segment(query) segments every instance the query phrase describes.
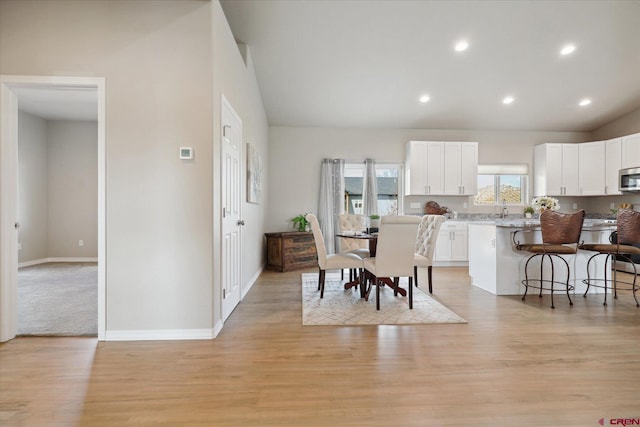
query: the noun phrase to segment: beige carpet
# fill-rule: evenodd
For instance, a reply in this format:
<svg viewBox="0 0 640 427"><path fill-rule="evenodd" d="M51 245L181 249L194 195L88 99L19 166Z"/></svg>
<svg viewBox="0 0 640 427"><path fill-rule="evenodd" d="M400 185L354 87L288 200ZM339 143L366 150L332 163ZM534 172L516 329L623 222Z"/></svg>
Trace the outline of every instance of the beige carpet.
<svg viewBox="0 0 640 427"><path fill-rule="evenodd" d="M17 334L23 336L97 336L97 298L98 278L97 263L47 263L21 268L18 272L18 321Z"/></svg>
<svg viewBox="0 0 640 427"><path fill-rule="evenodd" d="M414 306L412 311L408 306L408 297L394 296L393 290L388 287L381 288L381 306L380 311L376 311L375 288L372 292L368 302L361 298L358 289L345 290L339 273L326 274L324 298L320 300L320 293L317 289L318 283L318 273L302 273L303 325L379 325L414 324L467 323L465 320L429 296L419 288L414 288ZM406 278L400 285L407 289Z"/></svg>

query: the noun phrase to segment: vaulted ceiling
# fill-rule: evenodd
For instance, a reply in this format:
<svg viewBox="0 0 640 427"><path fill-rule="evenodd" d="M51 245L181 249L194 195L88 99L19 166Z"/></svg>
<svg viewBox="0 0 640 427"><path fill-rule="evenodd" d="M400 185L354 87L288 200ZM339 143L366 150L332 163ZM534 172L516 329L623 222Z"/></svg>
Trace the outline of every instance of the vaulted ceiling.
<svg viewBox="0 0 640 427"><path fill-rule="evenodd" d="M248 45L270 126L375 128L498 129L569 131L591 131L625 114L640 108L640 1L494 1L314 0L220 0L236 41ZM465 51L456 51L454 47L462 39L469 44ZM576 49L564 56L561 49L570 44ZM429 102L418 101L422 95L429 95ZM506 96L514 98L510 104L503 103ZM588 98L590 105L578 105Z"/></svg>

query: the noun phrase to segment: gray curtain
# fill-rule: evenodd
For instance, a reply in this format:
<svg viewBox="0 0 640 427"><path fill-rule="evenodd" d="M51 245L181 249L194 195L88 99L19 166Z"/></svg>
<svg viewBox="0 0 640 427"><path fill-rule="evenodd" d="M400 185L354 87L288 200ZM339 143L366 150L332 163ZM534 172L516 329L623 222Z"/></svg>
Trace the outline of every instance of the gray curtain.
<svg viewBox="0 0 640 427"><path fill-rule="evenodd" d="M365 165L365 172L363 182L363 214L366 218L374 214L378 214L377 200L378 196L376 175L375 164L375 160L371 159L366 159L364 163Z"/></svg>
<svg viewBox="0 0 640 427"><path fill-rule="evenodd" d="M342 159L324 159L322 163L321 172L320 192L318 212L318 220L324 237L327 253L336 253L337 243L336 233L339 229L338 224L338 215L344 212L344 198L345 188L344 171L345 161Z"/></svg>

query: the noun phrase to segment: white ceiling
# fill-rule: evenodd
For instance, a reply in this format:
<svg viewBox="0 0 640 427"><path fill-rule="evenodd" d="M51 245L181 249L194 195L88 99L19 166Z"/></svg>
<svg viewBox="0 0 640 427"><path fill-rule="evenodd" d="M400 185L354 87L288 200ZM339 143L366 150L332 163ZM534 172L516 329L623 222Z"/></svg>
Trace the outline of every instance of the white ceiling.
<svg viewBox="0 0 640 427"><path fill-rule="evenodd" d="M248 44L270 125L324 127L387 128L498 129L573 131L591 131L631 111L640 108L640 1L448 1L320 0L312 1L270 0L220 0L236 40ZM465 53L454 52L453 44L465 37L471 46ZM558 51L569 41L578 47L572 55L562 57ZM418 103L418 97L427 92L432 99L426 104ZM578 101L589 97L593 104L579 108ZM507 94L516 97L511 105L501 104Z"/></svg>
<svg viewBox="0 0 640 427"><path fill-rule="evenodd" d="M12 87L12 91L17 95L19 109L47 120L87 120L96 121L98 116L98 104L97 89L89 87L85 88L60 86L54 87L46 87L35 85L26 85L22 86Z"/></svg>

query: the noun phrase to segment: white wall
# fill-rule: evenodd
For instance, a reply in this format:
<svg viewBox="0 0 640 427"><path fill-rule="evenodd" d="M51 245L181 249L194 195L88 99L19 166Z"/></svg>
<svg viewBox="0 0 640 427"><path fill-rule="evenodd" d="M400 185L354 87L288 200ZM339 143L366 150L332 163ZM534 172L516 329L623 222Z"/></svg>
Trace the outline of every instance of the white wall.
<svg viewBox="0 0 640 427"><path fill-rule="evenodd" d="M47 121L48 171L48 230L47 249L48 257L85 257L98 258L98 238L98 135L97 122L87 121L68 121L57 120ZM79 246L79 240L83 240L83 246Z"/></svg>
<svg viewBox="0 0 640 427"><path fill-rule="evenodd" d="M18 252L18 263L47 258L48 220L48 195L47 190L48 168L47 133L47 123L44 119L19 110L18 125L18 221L21 225L18 237L22 249Z"/></svg>
<svg viewBox="0 0 640 427"><path fill-rule="evenodd" d="M362 161L369 156L379 162L404 162L406 141L413 140L454 141L475 141L479 143L479 163L528 163L531 176L533 169L533 146L547 142L564 142L568 143L590 141L590 133L568 132L486 131L470 130L365 129L335 129L271 127L269 131L269 152L270 166L269 185L271 189L267 227L268 231L279 231L291 229L290 218L300 213L317 211L321 160L326 157L333 158L343 158L349 161ZM419 212L408 208L408 202L415 201L423 202L430 199L461 213L498 212L497 208L474 208L471 197L425 197L412 196L405 199L405 212ZM468 203L469 209L462 208L464 201Z"/></svg>
<svg viewBox="0 0 640 427"><path fill-rule="evenodd" d="M107 331L198 329L212 328L212 257L213 238L212 229L212 38L211 3L203 1L112 1L90 2L37 0L25 1L0 1L0 73L7 75L73 75L106 77L106 251ZM178 160L178 146L193 146L197 157L192 163Z"/></svg>
<svg viewBox="0 0 640 427"><path fill-rule="evenodd" d="M219 213L220 169L220 98L223 93L243 119L243 142L250 142L263 154L265 181L268 170L268 126L251 61L245 67L218 1L183 0L137 1L120 0L81 2L66 0L1 0L0 8L0 75L76 75L106 77L106 242L107 336L112 332L167 330L213 330L220 326L220 217ZM263 237L269 192L265 184L262 204L243 204L242 211L246 224L242 232L243 267L242 274L243 293L262 268L264 261ZM192 146L195 152L194 161L180 161L177 156L179 146Z"/></svg>
<svg viewBox="0 0 640 427"><path fill-rule="evenodd" d="M637 109L611 122L592 132L592 140L595 141L615 138L633 134L640 133L640 109Z"/></svg>
<svg viewBox="0 0 640 427"><path fill-rule="evenodd" d="M21 224L19 238L22 248L19 252L19 263L53 257L86 257L97 258L97 123L86 121L51 121L20 111L18 120L19 128L19 161L18 220ZM80 239L84 240L82 248L77 244Z"/></svg>
<svg viewBox="0 0 640 427"><path fill-rule="evenodd" d="M243 149L242 176L246 177L246 143L250 143L261 154L263 161L263 191L261 204L246 203L246 184L242 189L242 199L241 212L246 225L241 230L242 261L241 281L243 294L247 292L249 286L262 269L265 262L264 236L266 211L269 204L270 193L267 178L270 168L268 158L269 147L268 140L268 125L250 55L250 47L246 66L238 49L219 2L215 0L212 4L213 18L214 84L213 92L214 158L213 172L214 180L214 193L220 194L220 164L221 134L220 127L221 98L223 94L241 118L243 126ZM214 280L216 284L214 294L220 296L220 245L216 244L214 248ZM219 199L215 198L214 203L213 221L214 225L214 234L219 236L221 220ZM221 319L221 304L214 306L214 320L218 323Z"/></svg>

